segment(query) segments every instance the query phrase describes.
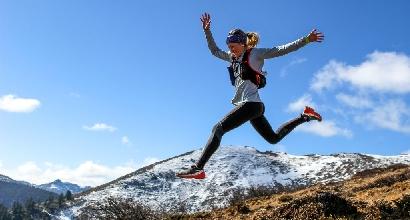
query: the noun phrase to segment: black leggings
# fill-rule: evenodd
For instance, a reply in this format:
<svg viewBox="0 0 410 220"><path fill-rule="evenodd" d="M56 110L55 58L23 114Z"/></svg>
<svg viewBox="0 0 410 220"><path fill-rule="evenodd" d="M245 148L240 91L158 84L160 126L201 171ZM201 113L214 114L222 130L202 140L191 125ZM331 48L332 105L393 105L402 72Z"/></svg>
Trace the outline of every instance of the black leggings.
<svg viewBox="0 0 410 220"><path fill-rule="evenodd" d="M275 132L273 130L269 123L263 114L265 110L264 104L261 102L246 102L238 106L237 106L229 113L219 122L213 127L211 135L203 151L201 156L196 165L202 170L206 163L219 146L223 135L228 132L238 127L248 121L249 121L259 134L268 142L272 144L276 144L288 134L297 126L309 120L301 116L294 119L284 124Z"/></svg>

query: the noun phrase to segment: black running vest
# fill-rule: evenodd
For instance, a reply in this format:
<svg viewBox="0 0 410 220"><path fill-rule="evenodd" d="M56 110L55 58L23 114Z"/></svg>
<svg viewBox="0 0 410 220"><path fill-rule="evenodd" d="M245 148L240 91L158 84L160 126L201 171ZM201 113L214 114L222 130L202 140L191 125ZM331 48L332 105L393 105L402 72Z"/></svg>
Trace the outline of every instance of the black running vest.
<svg viewBox="0 0 410 220"><path fill-rule="evenodd" d="M249 80L256 85L259 89L263 88L266 84L266 78L263 74L258 71L254 70L250 65L249 63L249 59L250 53L252 49L247 49L249 50L246 50L243 56L242 61L239 62L241 70L240 73L242 73L238 76L240 76L242 80ZM229 65L228 69L230 76L231 83L234 87L235 85L235 79L236 81L235 72L239 70L234 70L234 63L239 61L237 61L233 59L230 66Z"/></svg>

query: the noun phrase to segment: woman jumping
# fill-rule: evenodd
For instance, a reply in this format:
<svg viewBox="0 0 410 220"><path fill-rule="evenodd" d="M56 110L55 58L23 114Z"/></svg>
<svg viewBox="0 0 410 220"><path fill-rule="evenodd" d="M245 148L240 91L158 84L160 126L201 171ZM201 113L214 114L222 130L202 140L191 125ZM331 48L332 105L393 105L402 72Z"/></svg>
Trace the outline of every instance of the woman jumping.
<svg viewBox="0 0 410 220"><path fill-rule="evenodd" d="M215 56L230 63L228 69L230 73L232 86L235 86L235 94L232 100L232 104L236 107L213 127L211 136L203 150L202 155L196 163L184 171L176 174L180 178L188 178L201 179L205 178L204 166L219 146L223 135L232 130L249 121L259 134L267 141L272 144L276 144L300 124L313 120L321 121L322 117L311 108L306 106L302 114L298 117L284 124L275 132L270 125L264 115L265 107L258 94L258 88L262 88L265 84L265 78L262 69L264 63L264 59L268 59L284 55L300 48L311 42L322 42L324 38L323 34L314 30L306 36L285 45L271 48L255 48L259 40L259 36L254 32L246 33L238 28L230 31L226 39L226 43L229 49L229 52L222 51L216 44L210 30L211 19L209 14L206 13L201 16L202 25L210 51Z"/></svg>

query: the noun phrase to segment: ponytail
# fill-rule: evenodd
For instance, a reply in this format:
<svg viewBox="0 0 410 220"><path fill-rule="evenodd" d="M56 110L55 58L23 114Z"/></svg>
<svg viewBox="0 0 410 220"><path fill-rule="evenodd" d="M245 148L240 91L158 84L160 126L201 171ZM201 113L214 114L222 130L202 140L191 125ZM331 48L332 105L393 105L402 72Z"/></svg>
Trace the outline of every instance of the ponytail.
<svg viewBox="0 0 410 220"><path fill-rule="evenodd" d="M257 43L258 45L259 39L259 35L255 32L248 32L247 35L247 46L248 48L252 48L256 47Z"/></svg>

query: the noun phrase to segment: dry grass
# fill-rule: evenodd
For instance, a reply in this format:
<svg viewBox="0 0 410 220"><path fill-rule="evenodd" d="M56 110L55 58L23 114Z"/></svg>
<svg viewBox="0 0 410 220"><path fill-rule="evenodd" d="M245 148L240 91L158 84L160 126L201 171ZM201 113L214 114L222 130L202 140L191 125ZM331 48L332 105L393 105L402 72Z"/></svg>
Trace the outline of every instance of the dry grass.
<svg viewBox="0 0 410 220"><path fill-rule="evenodd" d="M212 212L170 217L170 219L259 219L290 219L295 220L318 219L367 219L371 220L376 219L410 219L410 167L405 165L396 165L388 168L371 170L359 173L349 180L341 182L324 185L319 184L299 191L285 193L243 201L224 209L216 210Z"/></svg>

